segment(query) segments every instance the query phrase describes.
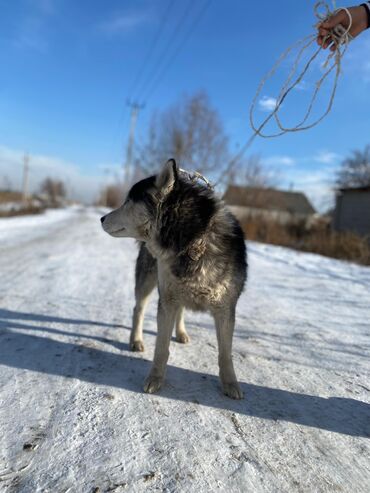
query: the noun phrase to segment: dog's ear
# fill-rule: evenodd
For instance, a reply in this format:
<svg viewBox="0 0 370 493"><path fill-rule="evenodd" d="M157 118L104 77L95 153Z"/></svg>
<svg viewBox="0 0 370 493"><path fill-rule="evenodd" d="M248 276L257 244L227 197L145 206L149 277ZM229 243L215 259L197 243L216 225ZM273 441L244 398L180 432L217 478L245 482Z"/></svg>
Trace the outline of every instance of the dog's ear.
<svg viewBox="0 0 370 493"><path fill-rule="evenodd" d="M157 189L164 195L168 194L173 188L177 179L178 175L178 170L176 162L174 159L169 159L164 165L159 173L156 178L155 184Z"/></svg>

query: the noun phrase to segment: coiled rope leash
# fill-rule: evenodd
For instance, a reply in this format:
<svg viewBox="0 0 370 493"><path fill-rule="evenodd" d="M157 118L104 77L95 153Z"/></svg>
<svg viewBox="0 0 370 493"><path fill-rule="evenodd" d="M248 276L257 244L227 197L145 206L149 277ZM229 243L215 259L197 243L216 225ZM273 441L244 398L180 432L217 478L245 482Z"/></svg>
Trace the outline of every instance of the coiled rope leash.
<svg viewBox="0 0 370 493"><path fill-rule="evenodd" d="M292 81L298 69L298 65L304 54L316 40L318 34L312 34L303 38L286 49L269 72L262 78L251 104L249 115L250 124L253 130L253 134L229 163L226 173L230 171L237 162L251 145L256 137L271 138L277 137L286 133L307 130L319 124L328 114L331 110L336 92L338 81L341 71L342 59L352 38L349 32L352 26L352 16L348 9L344 7L336 8L336 1L332 0L333 10L330 10L328 3L324 1L317 2L314 7L314 12L318 21L314 27L317 28L324 21L341 10L345 11L349 19L349 24L347 29L339 23L324 39L322 44L307 61L301 73ZM303 119L294 126L288 127L283 124L279 114L282 104L292 90L300 83L314 61L322 50L322 47L328 39L332 40L335 49L327 57L323 65L326 70L315 84L315 89ZM300 48L291 70L276 100L275 107L259 126L255 124L254 114L257 101L267 81L271 79L277 70L294 48ZM335 74L331 94L326 109L322 115L311 123L306 123L311 113L317 96L324 81L335 68ZM278 128L275 133L269 134L263 132L264 127L273 117ZM320 13L320 8L324 8L324 13Z"/></svg>
<svg viewBox="0 0 370 493"><path fill-rule="evenodd" d="M322 45L317 49L307 62L303 70L291 84L291 82L300 61L305 51L315 42L317 35L315 34L306 37L291 46L283 53L270 71L261 81L251 105L250 112L250 124L256 135L266 138L271 138L279 136L289 132L295 132L309 129L315 126L326 117L332 107L337 87L338 80L341 72L341 61L348 47L348 45L352 37L349 33L352 26L352 16L347 8L341 8L330 11L328 5L325 1L320 1L315 4L314 8L315 14L319 21L315 27L339 11L344 10L348 16L349 20L349 25L346 30L340 23L323 39L323 45L329 38L333 41L335 49L333 52L329 53L323 65L326 70L319 80L315 84L316 87L303 120L293 127L286 127L282 124L279 114L280 109L283 102L291 91L300 83L312 63L317 57L322 49ZM274 74L278 68L292 50L300 45L303 45L298 54L291 70L284 84L276 101L275 107L258 128L254 122L254 111L257 100L262 90L266 83ZM304 125L312 112L313 106L322 84L329 75L335 68L336 69L331 93L327 107L323 114L317 119L310 124ZM263 128L273 116L279 129L278 133L270 134L266 134L262 132ZM326 11L325 14L320 14L319 8L323 6Z"/></svg>
<svg viewBox="0 0 370 493"><path fill-rule="evenodd" d="M208 179L206 178L200 173L196 171L190 171L190 172L179 167L178 171L179 171L183 174L193 183L199 180L204 181L208 189L214 189L214 187Z"/></svg>

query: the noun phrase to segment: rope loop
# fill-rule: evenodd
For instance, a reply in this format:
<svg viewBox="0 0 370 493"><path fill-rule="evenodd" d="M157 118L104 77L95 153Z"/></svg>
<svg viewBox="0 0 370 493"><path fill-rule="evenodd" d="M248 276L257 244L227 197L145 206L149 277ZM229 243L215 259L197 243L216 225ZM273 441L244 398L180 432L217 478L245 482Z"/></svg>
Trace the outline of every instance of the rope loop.
<svg viewBox="0 0 370 493"><path fill-rule="evenodd" d="M347 28L340 24L335 27L324 39L322 45L330 39L334 45L334 50L328 54L322 66L325 71L315 83L312 96L302 120L292 127L284 126L279 113L283 103L291 91L298 86L323 48L319 46L306 62L302 71L297 75L298 66L307 50L316 42L317 34L311 34L294 43L283 52L271 69L261 80L251 104L249 114L250 125L253 132L247 141L230 161L223 176L228 174L253 143L254 139L258 136L265 138L271 138L278 137L287 133L307 130L316 126L328 115L332 108L341 71L342 60L347 50L348 45L353 38L350 33L353 21L350 11L344 7L336 8L336 1L332 0L332 10L327 1L321 0L314 5L314 13L318 21L314 26L315 30L324 21L340 11L345 11L349 20L349 24ZM275 106L260 125L255 124L254 114L257 101L267 81L271 79L283 62L294 49L299 50L291 69L276 99ZM322 85L332 72L334 72L334 79L327 106L323 113L313 122L307 123ZM271 119L275 120L277 131L270 134L263 132L264 127ZM222 182L221 178L216 185Z"/></svg>
<svg viewBox="0 0 370 493"><path fill-rule="evenodd" d="M270 138L277 137L289 132L295 132L309 129L320 123L327 115L331 110L336 92L338 80L341 72L341 65L342 59L352 38L349 32L352 26L352 17L348 9L343 7L338 9L330 10L328 3L322 0L315 4L314 8L314 12L319 22L315 25L316 29L322 22L341 10L345 11L349 19L349 24L346 29L340 24L334 28L326 38L324 38L324 42L329 38L333 41L335 49L327 57L323 65L325 72L315 83L315 89L312 95L311 100L302 120L292 127L285 126L282 122L279 113L283 102L294 88L296 88L308 71L313 62L322 50L322 46L319 47L307 61L302 71L297 76L296 74L299 64L305 53L315 42L316 38L316 34L310 35L300 40L289 47L279 58L273 67L261 81L258 87L250 108L250 123L254 133L251 140L257 135L264 138ZM291 51L300 46L300 48L289 74L276 100L276 103L274 108L258 127L254 121L254 114L256 103L267 81L272 78L276 71L287 57ZM311 123L306 123L311 114L322 84L333 71L335 72L333 84L328 104L323 114ZM279 130L271 134L264 133L263 128L273 117ZM320 12L321 7L324 9L324 13ZM335 8L335 2L333 4Z"/></svg>

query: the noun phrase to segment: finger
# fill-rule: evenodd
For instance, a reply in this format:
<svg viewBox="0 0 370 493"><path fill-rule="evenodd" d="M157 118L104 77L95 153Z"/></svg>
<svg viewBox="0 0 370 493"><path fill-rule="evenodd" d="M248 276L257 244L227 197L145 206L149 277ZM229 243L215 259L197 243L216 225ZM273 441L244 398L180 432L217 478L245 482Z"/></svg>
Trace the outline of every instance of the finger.
<svg viewBox="0 0 370 493"><path fill-rule="evenodd" d="M330 36L319 36L315 39L317 39L317 44L321 46L324 50L325 49L332 43L332 40Z"/></svg>
<svg viewBox="0 0 370 493"><path fill-rule="evenodd" d="M325 29L321 27L319 30L319 35L324 37L328 35L329 33L330 35L330 30L326 29Z"/></svg>
<svg viewBox="0 0 370 493"><path fill-rule="evenodd" d="M322 44L322 47L325 49L329 47L332 43L332 38L328 37L330 38L325 38Z"/></svg>
<svg viewBox="0 0 370 493"><path fill-rule="evenodd" d="M321 48L326 48L330 42L330 39L325 36L318 36L317 39L317 44L321 46L323 47Z"/></svg>

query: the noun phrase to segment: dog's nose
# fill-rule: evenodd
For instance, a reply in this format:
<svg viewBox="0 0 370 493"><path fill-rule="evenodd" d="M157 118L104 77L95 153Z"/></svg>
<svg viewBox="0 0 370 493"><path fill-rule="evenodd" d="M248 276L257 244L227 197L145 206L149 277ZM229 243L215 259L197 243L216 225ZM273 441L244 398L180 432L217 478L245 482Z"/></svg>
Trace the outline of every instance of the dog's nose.
<svg viewBox="0 0 370 493"><path fill-rule="evenodd" d="M107 216L102 216L104 217L101 217L100 222L101 220L102 225L104 221L106 217Z"/></svg>

